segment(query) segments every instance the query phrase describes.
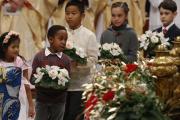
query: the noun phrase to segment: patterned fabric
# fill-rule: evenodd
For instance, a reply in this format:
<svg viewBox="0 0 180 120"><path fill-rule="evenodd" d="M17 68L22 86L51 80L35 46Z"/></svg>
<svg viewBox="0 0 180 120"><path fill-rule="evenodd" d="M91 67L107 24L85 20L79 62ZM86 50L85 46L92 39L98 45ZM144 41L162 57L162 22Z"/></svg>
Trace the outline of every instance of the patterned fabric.
<svg viewBox="0 0 180 120"><path fill-rule="evenodd" d="M1 111L0 116L2 119L3 120L17 120L19 116L20 106L20 102L18 98L19 94L19 92L21 84L21 76L22 72L20 68L16 67L7 67L6 70L6 78L5 82L1 83L0 84L0 109Z"/></svg>

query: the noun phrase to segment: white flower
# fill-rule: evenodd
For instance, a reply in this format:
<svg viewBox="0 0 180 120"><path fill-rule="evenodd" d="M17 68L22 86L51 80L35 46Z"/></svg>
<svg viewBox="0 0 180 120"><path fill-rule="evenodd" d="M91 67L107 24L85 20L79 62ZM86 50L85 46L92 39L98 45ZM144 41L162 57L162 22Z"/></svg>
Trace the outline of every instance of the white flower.
<svg viewBox="0 0 180 120"><path fill-rule="evenodd" d="M104 89L105 87L100 84L96 83L93 85L96 86L100 89Z"/></svg>
<svg viewBox="0 0 180 120"><path fill-rule="evenodd" d="M82 87L84 87L86 90L89 89L93 88L93 84L83 84Z"/></svg>
<svg viewBox="0 0 180 120"><path fill-rule="evenodd" d="M168 46L171 44L168 42L169 40L169 38L164 38L162 39L161 40L161 44Z"/></svg>
<svg viewBox="0 0 180 120"><path fill-rule="evenodd" d="M49 71L51 70L51 66L47 65L46 64L45 68L48 72Z"/></svg>
<svg viewBox="0 0 180 120"><path fill-rule="evenodd" d="M140 44L140 48L144 48L142 49L147 50L149 43L149 41L142 41Z"/></svg>
<svg viewBox="0 0 180 120"><path fill-rule="evenodd" d="M116 56L120 55L121 52L119 50L113 49L109 51L111 52L110 53L114 56Z"/></svg>
<svg viewBox="0 0 180 120"><path fill-rule="evenodd" d="M76 54L80 56L81 58L85 58L86 56L84 49L80 48L76 48Z"/></svg>
<svg viewBox="0 0 180 120"><path fill-rule="evenodd" d="M123 90L122 92L121 90L120 96L126 96L126 92Z"/></svg>
<svg viewBox="0 0 180 120"><path fill-rule="evenodd" d="M101 76L102 81L103 80L106 80L107 78L107 76Z"/></svg>
<svg viewBox="0 0 180 120"><path fill-rule="evenodd" d="M41 68L39 66L36 70L36 72L38 75L42 73L41 70Z"/></svg>
<svg viewBox="0 0 180 120"><path fill-rule="evenodd" d="M158 33L156 32L152 32L152 36L150 37L154 36L158 36Z"/></svg>
<svg viewBox="0 0 180 120"><path fill-rule="evenodd" d="M122 52L122 51L118 44L114 43L109 43L111 44L106 43L102 45L102 49L110 52L113 56L117 56L121 54Z"/></svg>
<svg viewBox="0 0 180 120"><path fill-rule="evenodd" d="M68 81L68 79L70 79L64 76L61 75L63 74L59 74L57 75L58 79L58 80L65 81L69 82Z"/></svg>
<svg viewBox="0 0 180 120"><path fill-rule="evenodd" d="M114 43L112 45L112 49L115 49L120 50L120 48L118 44Z"/></svg>
<svg viewBox="0 0 180 120"><path fill-rule="evenodd" d="M67 80L70 79L69 76L69 74L67 70L65 69L61 69L59 74L57 75L58 79L58 85L62 85L65 86L65 83L69 81Z"/></svg>
<svg viewBox="0 0 180 120"><path fill-rule="evenodd" d="M118 109L115 107L111 108L107 111L111 113L112 112L114 112Z"/></svg>
<svg viewBox="0 0 180 120"><path fill-rule="evenodd" d="M58 81L58 85L66 86L65 85L66 82L67 84L68 80L66 79L59 79Z"/></svg>
<svg viewBox="0 0 180 120"><path fill-rule="evenodd" d="M53 69L48 72L50 78L51 77L52 79L56 79L56 78L58 75L58 71Z"/></svg>
<svg viewBox="0 0 180 120"><path fill-rule="evenodd" d="M139 40L142 42L142 41L146 41L148 39L146 35L144 34L140 36Z"/></svg>
<svg viewBox="0 0 180 120"><path fill-rule="evenodd" d="M67 41L66 44L66 48L69 49L73 49L73 43L69 41Z"/></svg>
<svg viewBox="0 0 180 120"><path fill-rule="evenodd" d="M161 33L157 33L157 37L158 35L162 40L164 37L164 36L163 32L159 32Z"/></svg>
<svg viewBox="0 0 180 120"><path fill-rule="evenodd" d="M105 50L110 50L111 49L111 45L107 43L106 43L102 45L102 49Z"/></svg>
<svg viewBox="0 0 180 120"><path fill-rule="evenodd" d="M39 83L41 80L44 74L44 73L40 74L34 74L35 79L36 77L35 83Z"/></svg>
<svg viewBox="0 0 180 120"><path fill-rule="evenodd" d="M151 37L153 34L153 32L149 30L145 32L145 35L149 37Z"/></svg>
<svg viewBox="0 0 180 120"><path fill-rule="evenodd" d="M54 70L58 71L60 68L57 66L51 66L51 69Z"/></svg>
<svg viewBox="0 0 180 120"><path fill-rule="evenodd" d="M69 76L69 75L68 71L65 69L61 69L60 71L60 75L61 73L63 77L71 78Z"/></svg>
<svg viewBox="0 0 180 120"><path fill-rule="evenodd" d="M109 120L113 120L116 116L117 113L115 113L111 115L106 119Z"/></svg>
<svg viewBox="0 0 180 120"><path fill-rule="evenodd" d="M36 72L37 74L32 75L36 78L35 83L39 83L41 80L44 74L45 73L41 72L41 69L44 69L39 67L36 69Z"/></svg>
<svg viewBox="0 0 180 120"><path fill-rule="evenodd" d="M143 87L145 90L147 88L147 84L143 83L139 84L139 86Z"/></svg>
<svg viewBox="0 0 180 120"><path fill-rule="evenodd" d="M125 87L125 85L121 83L119 83L119 85L118 89L124 89Z"/></svg>
<svg viewBox="0 0 180 120"><path fill-rule="evenodd" d="M159 42L159 38L155 36L152 36L151 38L151 42L154 43L154 44Z"/></svg>

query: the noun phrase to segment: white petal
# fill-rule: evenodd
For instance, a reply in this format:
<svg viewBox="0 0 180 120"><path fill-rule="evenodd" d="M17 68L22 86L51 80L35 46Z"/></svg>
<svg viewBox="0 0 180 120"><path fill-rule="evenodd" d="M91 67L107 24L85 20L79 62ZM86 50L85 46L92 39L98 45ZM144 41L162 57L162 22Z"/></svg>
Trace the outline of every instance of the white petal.
<svg viewBox="0 0 180 120"><path fill-rule="evenodd" d="M115 113L111 115L106 119L108 120L112 120L116 117L116 113Z"/></svg>
<svg viewBox="0 0 180 120"><path fill-rule="evenodd" d="M114 112L118 109L114 107L115 108L110 108L108 112Z"/></svg>

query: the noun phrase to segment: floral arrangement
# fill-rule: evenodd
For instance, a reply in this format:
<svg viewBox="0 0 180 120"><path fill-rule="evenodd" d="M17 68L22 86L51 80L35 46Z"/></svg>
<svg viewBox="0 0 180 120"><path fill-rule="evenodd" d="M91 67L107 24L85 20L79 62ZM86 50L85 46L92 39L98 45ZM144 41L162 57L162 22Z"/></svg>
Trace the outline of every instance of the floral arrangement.
<svg viewBox="0 0 180 120"><path fill-rule="evenodd" d="M119 46L119 45L115 43L112 43L108 44L110 43L107 43L103 44L103 45L99 47L100 53L100 59L119 59L124 61L125 60L126 60L125 56L123 55L123 51L122 50Z"/></svg>
<svg viewBox="0 0 180 120"><path fill-rule="evenodd" d="M70 42L67 42L66 45L66 50L65 48L64 53L70 57L76 62L82 64L86 64L87 62L87 57L85 51L81 48L76 46L72 46L74 45Z"/></svg>
<svg viewBox="0 0 180 120"><path fill-rule="evenodd" d="M168 38L164 38L164 34L162 32L160 33L150 31L146 31L145 34L141 35L139 39L140 43L140 48L145 49L143 50L147 50L149 48L153 48L154 49L157 45L161 44L168 45L166 46L170 45L168 41L169 39Z"/></svg>
<svg viewBox="0 0 180 120"><path fill-rule="evenodd" d="M146 31L145 34L141 35L139 39L140 43L140 49L142 49L146 52L151 55L155 55L155 52L154 51L158 45L162 44L166 46L168 46L171 44L167 41L170 39L164 37L164 34L162 32L160 33L150 31Z"/></svg>
<svg viewBox="0 0 180 120"><path fill-rule="evenodd" d="M0 67L0 83L4 83L5 82L7 78L6 77L6 69L4 67Z"/></svg>
<svg viewBox="0 0 180 120"><path fill-rule="evenodd" d="M42 68L38 67L36 70L36 74L33 75L33 84L34 82L36 86L44 87L45 88L49 88L61 90L66 89L70 78L69 75L68 71L65 69L63 68L62 70L60 67L56 66L50 66L46 65L45 67L40 67Z"/></svg>
<svg viewBox="0 0 180 120"><path fill-rule="evenodd" d="M18 33L14 31L10 31L5 37L3 41L3 43L8 43L9 40L12 35L19 36L19 33Z"/></svg>
<svg viewBox="0 0 180 120"><path fill-rule="evenodd" d="M95 72L94 79L93 83L89 84L84 84L85 90L83 94L83 98L85 106L85 111L84 109L86 120L94 120L98 119L103 120L144 120L142 119L151 120L166 120L164 116L160 111L161 105L155 95L154 88L154 83L155 77L150 74L148 67L144 64L128 64L122 63L120 67L116 65L102 65L102 70Z"/></svg>

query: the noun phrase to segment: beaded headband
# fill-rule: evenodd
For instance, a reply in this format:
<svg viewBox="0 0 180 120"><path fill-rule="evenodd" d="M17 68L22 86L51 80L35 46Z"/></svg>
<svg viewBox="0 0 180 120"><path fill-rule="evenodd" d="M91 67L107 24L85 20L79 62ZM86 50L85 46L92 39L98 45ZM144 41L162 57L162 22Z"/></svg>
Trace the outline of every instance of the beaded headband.
<svg viewBox="0 0 180 120"><path fill-rule="evenodd" d="M20 34L14 31L10 31L5 37L3 41L3 43L8 43L9 40L12 35L16 36L20 36L18 35Z"/></svg>

